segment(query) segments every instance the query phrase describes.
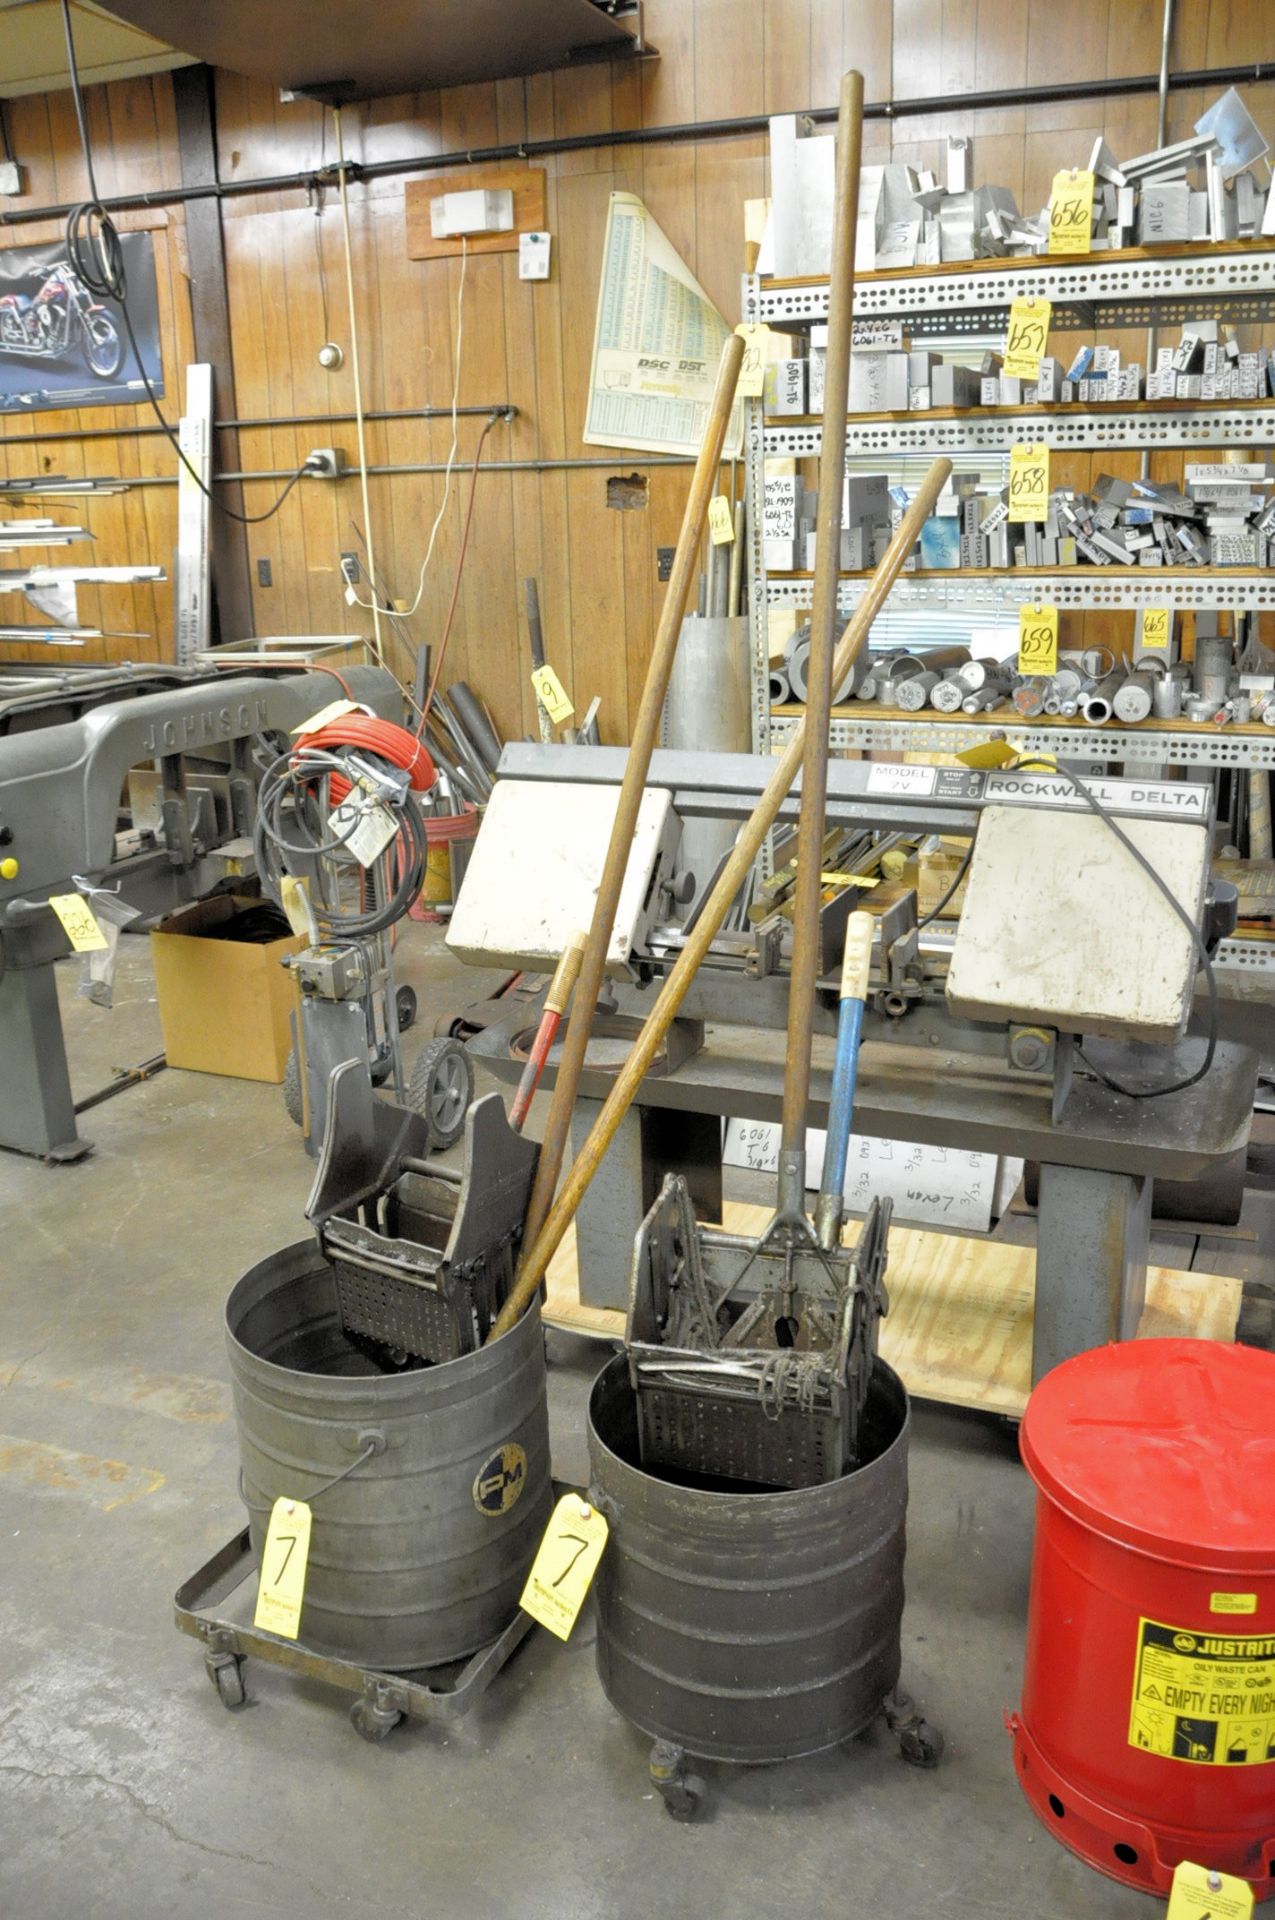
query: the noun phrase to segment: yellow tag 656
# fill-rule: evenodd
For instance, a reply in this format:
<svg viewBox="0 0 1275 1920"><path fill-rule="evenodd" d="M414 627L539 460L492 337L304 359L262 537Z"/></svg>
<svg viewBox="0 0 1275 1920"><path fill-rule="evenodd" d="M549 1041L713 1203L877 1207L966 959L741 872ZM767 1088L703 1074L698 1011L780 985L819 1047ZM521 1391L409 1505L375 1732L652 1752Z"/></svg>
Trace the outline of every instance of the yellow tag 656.
<svg viewBox="0 0 1275 1920"><path fill-rule="evenodd" d="M1091 247L1094 177L1090 170L1073 169L1059 171L1053 178L1049 210L1048 252L1052 254L1065 253L1088 253Z"/></svg>
<svg viewBox="0 0 1275 1920"><path fill-rule="evenodd" d="M584 1601L606 1542L608 1531L606 1518L579 1493L565 1495L554 1509L520 1600L521 1608L563 1641L567 1640Z"/></svg>
<svg viewBox="0 0 1275 1920"><path fill-rule="evenodd" d="M284 1638L295 1639L298 1634L307 1568L311 1529L311 1508L305 1502L280 1498L274 1502L263 1552L254 1626Z"/></svg>

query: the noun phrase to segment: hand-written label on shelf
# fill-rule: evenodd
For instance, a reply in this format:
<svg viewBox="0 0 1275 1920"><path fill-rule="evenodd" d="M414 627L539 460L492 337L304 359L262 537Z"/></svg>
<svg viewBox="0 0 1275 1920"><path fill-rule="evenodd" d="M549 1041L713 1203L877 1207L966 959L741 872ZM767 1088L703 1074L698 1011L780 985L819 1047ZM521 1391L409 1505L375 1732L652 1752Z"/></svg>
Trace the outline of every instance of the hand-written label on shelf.
<svg viewBox="0 0 1275 1920"><path fill-rule="evenodd" d="M579 1493L569 1493L559 1500L543 1536L519 1603L522 1609L562 1640L567 1640L584 1601L608 1537L608 1524L604 1516Z"/></svg>
<svg viewBox="0 0 1275 1920"><path fill-rule="evenodd" d="M263 1551L254 1627L290 1640L298 1636L308 1560L311 1530L311 1509L307 1503L282 1497L274 1501Z"/></svg>
<svg viewBox="0 0 1275 1920"><path fill-rule="evenodd" d="M712 543L716 545L733 542L735 536L733 514L730 502L725 495L717 495L710 500L708 511L708 524Z"/></svg>
<svg viewBox="0 0 1275 1920"><path fill-rule="evenodd" d="M534 689L552 724L559 724L570 719L574 712L574 708L552 667L547 665L533 670L531 678Z"/></svg>
<svg viewBox="0 0 1275 1920"><path fill-rule="evenodd" d="M799 489L802 483L794 476L767 476L765 482L763 513L763 538L792 540L796 536Z"/></svg>
<svg viewBox="0 0 1275 1920"><path fill-rule="evenodd" d="M1048 447L1043 444L1016 443L1011 447L1009 478L1009 523L1043 522L1047 518L1050 489L1050 457Z"/></svg>
<svg viewBox="0 0 1275 1920"><path fill-rule="evenodd" d="M1147 608L1142 610L1138 638L1138 649L1140 653L1166 651L1170 643L1171 627L1171 609L1165 606Z"/></svg>
<svg viewBox="0 0 1275 1920"><path fill-rule="evenodd" d="M1054 177L1050 196L1048 250L1049 254L1084 254L1090 251L1091 244L1094 177L1090 170L1061 170Z"/></svg>
<svg viewBox="0 0 1275 1920"><path fill-rule="evenodd" d="M764 379L769 329L765 324L740 324L735 330L745 342L745 350L736 391L737 398L761 398L764 392Z"/></svg>
<svg viewBox="0 0 1275 1920"><path fill-rule="evenodd" d="M78 893L49 896L48 903L65 931L74 951L81 952L103 951L108 947L108 942L88 902Z"/></svg>
<svg viewBox="0 0 1275 1920"><path fill-rule="evenodd" d="M1054 606L1037 603L1020 607L1017 670L1023 676L1054 674L1057 664L1059 610Z"/></svg>
<svg viewBox="0 0 1275 1920"><path fill-rule="evenodd" d="M874 350L901 350L903 342L903 320L880 317L852 320L852 347L855 351Z"/></svg>
<svg viewBox="0 0 1275 1920"><path fill-rule="evenodd" d="M1011 305L1002 371L1008 376L1035 380L1039 372L1039 364L1047 346L1052 308L1050 300L1033 296L1019 296Z"/></svg>

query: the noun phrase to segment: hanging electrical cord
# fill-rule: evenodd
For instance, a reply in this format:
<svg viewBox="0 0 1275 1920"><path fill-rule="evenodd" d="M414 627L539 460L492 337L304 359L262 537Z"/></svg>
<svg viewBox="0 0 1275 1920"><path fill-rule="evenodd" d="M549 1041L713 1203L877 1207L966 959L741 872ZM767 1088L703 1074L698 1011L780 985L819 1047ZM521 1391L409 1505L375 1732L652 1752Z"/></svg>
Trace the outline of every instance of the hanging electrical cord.
<svg viewBox="0 0 1275 1920"><path fill-rule="evenodd" d="M1015 762L1013 771L1038 771L1066 778L1094 814L1101 819L1151 881L1188 932L1198 955L1207 986L1209 1025L1204 1055L1198 1068L1188 1076L1164 1086L1142 1089L1130 1087L1109 1076L1086 1055L1078 1043L1076 1051L1087 1068L1108 1090L1132 1099L1151 1099L1184 1091L1199 1083L1212 1067L1218 1042L1220 1022L1217 987L1211 959L1198 926L1142 851L1137 847L1080 776L1050 759L1023 757Z"/></svg>
<svg viewBox="0 0 1275 1920"><path fill-rule="evenodd" d="M65 233L68 259L88 291L99 299L111 298L118 306L128 341L154 415L200 493L225 516L245 525L257 525L273 517L309 468L308 459L289 479L271 506L261 514L247 516L226 504L206 486L181 447L179 437L164 414L144 364L127 303L127 287L123 251L118 231L102 204L97 187L82 90L76 57L69 0L61 0L69 76L90 198L72 208L67 218Z"/></svg>
<svg viewBox="0 0 1275 1920"><path fill-rule="evenodd" d="M418 734L422 731L431 708L444 662L455 614L474 510L476 487L484 443L500 416L494 413L484 425L477 444L471 470L469 491L450 597L432 674L417 727Z"/></svg>
<svg viewBox="0 0 1275 1920"><path fill-rule="evenodd" d="M408 618L415 614L420 606L438 532L448 504L458 443L458 413L464 330L464 295L467 271L468 250L466 237L462 235L461 268L456 305L456 330L453 357L453 380L451 410L451 442L444 471L443 496L431 528L419 575L417 589L411 605L404 609L401 617ZM374 594L372 602L365 602L355 597L356 603L374 613L378 604ZM493 425L500 414L493 413L488 429ZM369 573L372 573L369 542Z"/></svg>

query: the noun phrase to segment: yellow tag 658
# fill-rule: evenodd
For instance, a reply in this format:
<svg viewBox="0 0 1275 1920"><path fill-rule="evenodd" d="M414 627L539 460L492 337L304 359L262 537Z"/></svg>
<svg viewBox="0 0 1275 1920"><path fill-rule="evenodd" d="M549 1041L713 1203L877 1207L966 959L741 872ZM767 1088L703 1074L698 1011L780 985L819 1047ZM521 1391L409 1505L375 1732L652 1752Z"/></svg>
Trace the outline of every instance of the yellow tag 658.
<svg viewBox="0 0 1275 1920"><path fill-rule="evenodd" d="M606 1542L608 1529L605 1517L577 1492L564 1496L555 1507L521 1596L520 1607L562 1640L567 1640L584 1601Z"/></svg>
<svg viewBox="0 0 1275 1920"><path fill-rule="evenodd" d="M311 1508L305 1502L280 1498L274 1502L263 1553L254 1625L269 1633L292 1639L298 1635L307 1568L311 1529Z"/></svg>
<svg viewBox="0 0 1275 1920"><path fill-rule="evenodd" d="M1015 443L1010 452L1008 521L1012 523L1039 522L1047 519L1050 490L1050 458L1048 446L1042 444Z"/></svg>

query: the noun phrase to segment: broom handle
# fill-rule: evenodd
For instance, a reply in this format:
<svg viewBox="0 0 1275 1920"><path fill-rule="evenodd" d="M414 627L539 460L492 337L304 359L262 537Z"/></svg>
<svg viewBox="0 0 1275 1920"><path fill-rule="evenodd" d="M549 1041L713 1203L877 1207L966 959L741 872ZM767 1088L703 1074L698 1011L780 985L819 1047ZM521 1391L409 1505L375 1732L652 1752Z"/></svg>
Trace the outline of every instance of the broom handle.
<svg viewBox="0 0 1275 1920"><path fill-rule="evenodd" d="M551 1212L525 1253L515 1283L487 1338L495 1339L515 1323L536 1294L549 1263L680 1008L695 975L762 846L802 762L804 720L797 725L750 818L740 830L731 855L628 1056L587 1139L575 1159ZM834 671L838 684L848 674L951 473L951 462L940 457L932 465L901 522L837 648Z"/></svg>
<svg viewBox="0 0 1275 1920"><path fill-rule="evenodd" d="M524 1247L534 1243L546 1219L557 1185L616 914L675 653L709 503L715 488L744 350L743 338L733 332L723 347L716 384L680 530L676 551L621 783L616 812L567 1027L524 1228Z"/></svg>
<svg viewBox="0 0 1275 1920"><path fill-rule="evenodd" d="M832 661L838 628L837 607L861 153L864 87L862 74L852 70L842 77L836 143L836 169L822 438L819 465L817 531L795 879L786 1061L782 1114L779 1206L796 1212L804 1206L804 1162L816 985L820 969L820 929L829 729L833 686Z"/></svg>

